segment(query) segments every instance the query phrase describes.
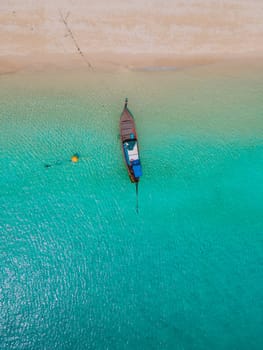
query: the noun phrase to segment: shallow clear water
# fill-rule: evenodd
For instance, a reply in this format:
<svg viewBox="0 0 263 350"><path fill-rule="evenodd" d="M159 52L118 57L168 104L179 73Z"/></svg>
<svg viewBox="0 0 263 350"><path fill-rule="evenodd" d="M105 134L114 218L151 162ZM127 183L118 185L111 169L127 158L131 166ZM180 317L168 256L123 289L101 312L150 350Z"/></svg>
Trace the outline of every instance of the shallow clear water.
<svg viewBox="0 0 263 350"><path fill-rule="evenodd" d="M263 111L263 71L260 66L212 65L179 71L103 73L73 72L48 74L36 73L0 76L1 121L0 158L1 253L0 260L0 349L262 349L263 303L262 293L263 283L263 218ZM123 163L118 135L118 122L126 95L137 123L144 176L139 185L139 215L136 214L135 186L130 183ZM80 163L74 164L68 160L77 151L80 155ZM46 169L44 164L55 164L56 160L62 163Z"/></svg>

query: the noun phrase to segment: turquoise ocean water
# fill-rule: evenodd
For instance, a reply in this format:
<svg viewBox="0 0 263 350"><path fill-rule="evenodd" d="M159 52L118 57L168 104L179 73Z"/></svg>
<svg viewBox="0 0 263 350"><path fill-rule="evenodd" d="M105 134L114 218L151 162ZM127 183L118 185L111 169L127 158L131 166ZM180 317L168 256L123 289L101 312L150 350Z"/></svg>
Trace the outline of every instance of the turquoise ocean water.
<svg viewBox="0 0 263 350"><path fill-rule="evenodd" d="M263 128L263 69L257 65L229 65L225 64L192 68L180 71L99 73L79 72L49 73L26 73L0 76L0 120L1 124L0 147L0 349L193 349L262 349L263 345ZM139 185L139 214L136 214L135 186L130 183L123 163L118 134L118 122L126 95L137 123L144 176ZM74 164L68 160L77 151L80 155L80 163ZM43 164L53 164L57 161L62 163L46 169Z"/></svg>

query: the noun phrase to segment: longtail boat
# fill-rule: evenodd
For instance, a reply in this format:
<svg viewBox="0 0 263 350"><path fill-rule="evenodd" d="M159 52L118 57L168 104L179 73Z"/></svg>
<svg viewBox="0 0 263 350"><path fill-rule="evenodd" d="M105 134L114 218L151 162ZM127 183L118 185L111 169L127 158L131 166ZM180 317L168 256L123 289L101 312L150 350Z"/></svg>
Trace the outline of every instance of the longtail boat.
<svg viewBox="0 0 263 350"><path fill-rule="evenodd" d="M131 182L136 183L136 192L138 192L138 184L139 180L142 175L142 169L140 160L138 143L135 122L133 117L127 106L128 104L128 100L126 97L124 108L120 118L120 136L125 165L126 165Z"/></svg>

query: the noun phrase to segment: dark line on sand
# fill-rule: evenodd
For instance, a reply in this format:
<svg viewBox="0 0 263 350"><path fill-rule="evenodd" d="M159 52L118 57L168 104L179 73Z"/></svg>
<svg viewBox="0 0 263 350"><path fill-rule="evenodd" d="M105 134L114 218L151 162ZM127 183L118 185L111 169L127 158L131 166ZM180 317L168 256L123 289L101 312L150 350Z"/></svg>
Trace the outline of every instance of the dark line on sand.
<svg viewBox="0 0 263 350"><path fill-rule="evenodd" d="M87 59L86 57L80 48L76 39L69 25L68 24L68 18L70 14L69 11L66 16L63 16L63 15L60 9L59 12L61 19L63 22L69 35L74 43L75 46L78 52L86 63L87 63L90 69L94 70L94 68L91 64Z"/></svg>

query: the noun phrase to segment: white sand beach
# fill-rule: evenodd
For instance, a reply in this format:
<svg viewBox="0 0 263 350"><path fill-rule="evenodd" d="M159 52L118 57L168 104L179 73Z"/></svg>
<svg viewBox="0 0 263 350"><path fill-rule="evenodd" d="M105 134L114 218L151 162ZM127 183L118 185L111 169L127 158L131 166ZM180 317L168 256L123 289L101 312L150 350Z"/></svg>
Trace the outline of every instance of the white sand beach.
<svg viewBox="0 0 263 350"><path fill-rule="evenodd" d="M143 1L99 0L95 1L87 0L41 0L37 1L27 0L7 0L0 3L0 73L15 72L21 70L40 70L52 67L59 68L86 67L92 69L108 68L113 69L132 69L156 66L172 66L179 67L187 65L207 63L225 59L253 57L262 57L263 53L262 39L263 35L263 0L147 0Z"/></svg>

